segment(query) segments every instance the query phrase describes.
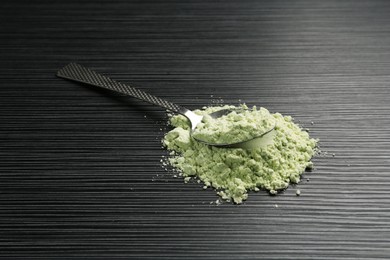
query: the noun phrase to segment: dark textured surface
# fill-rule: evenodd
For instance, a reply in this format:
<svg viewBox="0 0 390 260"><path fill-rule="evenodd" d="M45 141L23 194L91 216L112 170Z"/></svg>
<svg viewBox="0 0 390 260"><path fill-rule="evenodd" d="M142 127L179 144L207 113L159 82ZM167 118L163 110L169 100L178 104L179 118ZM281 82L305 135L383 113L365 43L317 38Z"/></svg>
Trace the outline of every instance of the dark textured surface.
<svg viewBox="0 0 390 260"><path fill-rule="evenodd" d="M2 1L0 11L0 252L0 258L43 259L63 258L148 259L340 259L375 258L390 259L390 140L389 126L390 120L390 3L386 1L368 1L233 1L130 1L78 3L74 1L43 1L35 5ZM212 190L203 191L199 183L186 184L163 171L158 160L167 153L159 146L165 127L165 112L151 105L56 78L55 71L70 62L78 62L123 82L132 83L151 93L192 108L219 102L221 97L225 103L238 103L238 99L293 116L311 129L312 136L321 139L322 149L336 156L315 158L316 171L305 174L301 183L272 198L264 192L252 193L244 205L209 205L217 197ZM303 193L300 197L294 196L297 188Z"/></svg>

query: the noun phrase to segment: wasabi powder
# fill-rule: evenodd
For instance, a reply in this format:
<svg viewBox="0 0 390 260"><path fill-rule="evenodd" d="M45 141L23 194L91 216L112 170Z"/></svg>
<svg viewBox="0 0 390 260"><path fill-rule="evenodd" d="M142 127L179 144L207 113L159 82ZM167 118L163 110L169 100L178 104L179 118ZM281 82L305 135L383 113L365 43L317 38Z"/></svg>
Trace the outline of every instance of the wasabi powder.
<svg viewBox="0 0 390 260"><path fill-rule="evenodd" d="M253 107L250 111L246 105L239 107L225 105L221 107L206 107L202 110L193 111L202 116L223 109L244 109L248 111L238 117L233 114L220 120L219 124L211 126L206 119L202 126L201 137L217 143L232 142L253 136L276 122L276 134L272 144L266 147L249 150L238 148L217 148L195 141L190 135L190 123L184 116L180 115L171 116L170 123L174 128L166 134L163 140L163 144L171 153L168 163L179 171L186 183L192 178L196 178L204 183L203 189L213 187L221 198L239 204L248 197L248 191L258 191L262 189L268 190L271 194L275 194L280 190L287 188L290 183L298 183L301 175L306 169L312 167L311 159L314 154L317 140L310 138L307 132L303 131L298 125L294 123L291 116L284 116L279 113L272 114L266 109ZM236 121L238 125L237 129L226 126Z"/></svg>

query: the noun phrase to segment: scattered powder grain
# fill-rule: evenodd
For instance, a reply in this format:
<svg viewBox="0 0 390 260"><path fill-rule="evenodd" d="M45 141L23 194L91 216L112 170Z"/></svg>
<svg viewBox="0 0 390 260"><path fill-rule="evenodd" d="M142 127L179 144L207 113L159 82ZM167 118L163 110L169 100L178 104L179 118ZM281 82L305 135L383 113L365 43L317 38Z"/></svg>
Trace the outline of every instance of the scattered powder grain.
<svg viewBox="0 0 390 260"><path fill-rule="evenodd" d="M302 130L298 125L294 123L291 116L284 116L279 113L270 114L265 108L252 107L245 117L238 118L237 123L242 128L234 136L226 133L225 124L221 124L221 130L214 125L211 131L212 138L219 136L226 139L222 142L232 142L237 135L242 138L241 132L244 130L250 132L243 134L250 135L262 127L268 127L268 123L263 118L267 118L276 121L276 134L272 145L262 148L247 150L239 148L219 148L208 146L193 139L190 134L190 123L183 115L175 115L170 118L170 123L174 128L164 136L163 145L172 152L168 162L177 169L186 182L195 177L203 183L203 189L210 187L214 188L222 199L239 204L248 197L248 191L264 189L273 194L288 187L289 183L298 183L301 175L306 169L312 167L311 159L315 152L317 140L310 138L308 133ZM244 104L239 107L225 105L217 107L206 107L202 110L193 111L201 116L223 109L248 109ZM224 134L219 135L219 131Z"/></svg>

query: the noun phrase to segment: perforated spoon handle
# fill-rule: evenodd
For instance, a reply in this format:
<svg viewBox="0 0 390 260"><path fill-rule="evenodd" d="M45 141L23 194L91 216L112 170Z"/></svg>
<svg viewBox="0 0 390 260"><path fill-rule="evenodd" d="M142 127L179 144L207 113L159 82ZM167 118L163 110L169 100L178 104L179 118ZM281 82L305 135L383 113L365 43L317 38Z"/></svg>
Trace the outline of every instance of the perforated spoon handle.
<svg viewBox="0 0 390 260"><path fill-rule="evenodd" d="M106 76L100 74L94 71L79 64L75 63L70 63L58 71L56 75L59 77L66 79L84 83L95 86L107 89L127 95L131 96L150 103L164 108L169 110L173 112L179 113L184 115L188 114L189 110L183 107L147 93L143 91L125 84L116 81Z"/></svg>

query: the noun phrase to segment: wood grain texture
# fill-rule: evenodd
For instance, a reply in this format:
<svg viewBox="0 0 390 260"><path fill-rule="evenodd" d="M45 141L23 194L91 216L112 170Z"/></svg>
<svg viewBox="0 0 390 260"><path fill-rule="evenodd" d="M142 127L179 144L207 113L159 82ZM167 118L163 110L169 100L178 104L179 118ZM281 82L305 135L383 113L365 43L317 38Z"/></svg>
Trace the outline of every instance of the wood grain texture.
<svg viewBox="0 0 390 260"><path fill-rule="evenodd" d="M301 259L390 259L390 227L390 105L390 1L174 1L93 1L86 3L71 1L42 1L38 3L1 1L0 13L0 259ZM161 148L160 140L167 128L165 112L151 105L59 79L54 76L56 71L69 62L78 62L120 81L131 83L151 93L192 108L223 102L237 104L239 100L293 116L310 129L313 137L321 139L321 148L330 155L315 158L316 171L304 175L301 182L277 196L270 196L264 192L252 193L244 205L209 205L217 198L213 190L203 191L199 183L185 184L162 169L159 160L167 153ZM301 197L295 196L295 189L301 189Z"/></svg>

